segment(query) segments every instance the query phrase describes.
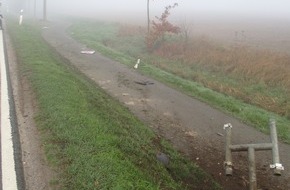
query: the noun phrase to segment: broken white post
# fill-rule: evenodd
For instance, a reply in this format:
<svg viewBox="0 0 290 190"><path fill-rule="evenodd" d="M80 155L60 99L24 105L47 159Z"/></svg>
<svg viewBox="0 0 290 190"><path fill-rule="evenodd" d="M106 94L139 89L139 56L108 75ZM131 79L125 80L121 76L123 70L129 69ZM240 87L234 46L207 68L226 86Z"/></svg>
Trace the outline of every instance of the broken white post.
<svg viewBox="0 0 290 190"><path fill-rule="evenodd" d="M270 167L274 169L274 175L280 176L281 175L281 171L285 169L284 168L280 162L279 151L278 145L278 141L276 127L276 123L274 119L270 119L269 125L270 129L271 140L272 144L272 157L273 163Z"/></svg>
<svg viewBox="0 0 290 190"><path fill-rule="evenodd" d="M278 141L277 133L276 128L275 121L274 119L270 119L269 125L270 129L271 143L250 144L246 144L232 145L231 142L231 134L232 136L231 129L232 128L231 124L226 124L224 125L224 129L226 132L226 137L225 158L225 172L227 176L231 176L233 171L232 170L232 158L231 153L234 152L243 151L247 151L248 153L249 167L249 189L252 190L257 190L257 186L255 158L255 151L268 150L272 150L273 164L270 165L270 168L274 169L274 175L280 176L282 171L284 168L280 162L279 156Z"/></svg>
<svg viewBox="0 0 290 190"><path fill-rule="evenodd" d="M138 59L136 64L134 66L135 69L137 69L139 64L140 64L140 59Z"/></svg>
<svg viewBox="0 0 290 190"><path fill-rule="evenodd" d="M233 174L233 170L231 149L230 148L231 144L232 132L231 133L232 125L229 123L224 125L224 130L226 130L226 138L225 155L226 153L225 157L226 157L224 164L225 168L225 172L226 176L232 176Z"/></svg>

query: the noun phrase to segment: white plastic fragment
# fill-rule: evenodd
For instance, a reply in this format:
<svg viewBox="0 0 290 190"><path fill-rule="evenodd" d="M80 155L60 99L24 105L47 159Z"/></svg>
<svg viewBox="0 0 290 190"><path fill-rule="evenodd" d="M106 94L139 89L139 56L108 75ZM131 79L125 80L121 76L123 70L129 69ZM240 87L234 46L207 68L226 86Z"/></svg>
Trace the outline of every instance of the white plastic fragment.
<svg viewBox="0 0 290 190"><path fill-rule="evenodd" d="M136 64L134 66L135 69L137 69L139 64L140 64L140 59L138 59Z"/></svg>
<svg viewBox="0 0 290 190"><path fill-rule="evenodd" d="M224 125L223 129L225 130L227 128L232 128L232 127L231 123L228 123Z"/></svg>
<svg viewBox="0 0 290 190"><path fill-rule="evenodd" d="M96 52L93 50L82 50L81 53L84 54L94 54Z"/></svg>

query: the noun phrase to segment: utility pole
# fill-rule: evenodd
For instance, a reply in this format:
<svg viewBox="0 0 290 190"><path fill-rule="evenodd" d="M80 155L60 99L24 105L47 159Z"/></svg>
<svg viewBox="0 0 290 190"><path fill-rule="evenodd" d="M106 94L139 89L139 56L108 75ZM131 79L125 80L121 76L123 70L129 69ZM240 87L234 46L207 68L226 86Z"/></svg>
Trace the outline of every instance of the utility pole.
<svg viewBox="0 0 290 190"><path fill-rule="evenodd" d="M149 9L149 5L150 7L149 2L151 0L147 0L147 30L149 31L147 31L149 35L150 29L150 20Z"/></svg>
<svg viewBox="0 0 290 190"><path fill-rule="evenodd" d="M43 0L43 20L46 21L47 21L47 11L46 13L47 9L47 0Z"/></svg>
<svg viewBox="0 0 290 190"><path fill-rule="evenodd" d="M34 19L36 19L36 0L34 0Z"/></svg>

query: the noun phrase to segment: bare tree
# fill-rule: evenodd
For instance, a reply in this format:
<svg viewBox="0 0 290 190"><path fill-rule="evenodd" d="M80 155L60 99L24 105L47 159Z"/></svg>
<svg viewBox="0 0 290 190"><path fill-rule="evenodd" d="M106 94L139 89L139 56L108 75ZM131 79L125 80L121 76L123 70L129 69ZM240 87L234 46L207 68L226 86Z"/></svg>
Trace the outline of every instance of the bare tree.
<svg viewBox="0 0 290 190"><path fill-rule="evenodd" d="M153 20L152 23L152 31L147 34L146 39L147 47L149 51L153 51L153 47L159 39L161 39L163 43L165 39L165 37L164 39L166 33L169 33L176 34L180 33L180 28L177 26L175 26L167 20L170 14L170 10L174 8L179 5L176 2L173 6L169 5L170 6L165 7L165 9L161 16L159 17L156 16L156 21Z"/></svg>

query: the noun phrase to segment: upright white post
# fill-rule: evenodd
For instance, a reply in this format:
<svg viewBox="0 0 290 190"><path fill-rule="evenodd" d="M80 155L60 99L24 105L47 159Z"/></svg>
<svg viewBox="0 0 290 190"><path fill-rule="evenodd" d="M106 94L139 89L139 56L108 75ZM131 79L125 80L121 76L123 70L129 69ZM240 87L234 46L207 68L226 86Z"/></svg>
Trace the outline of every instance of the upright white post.
<svg viewBox="0 0 290 190"><path fill-rule="evenodd" d="M23 19L23 9L21 9L20 12L19 21L19 25L22 25Z"/></svg>

